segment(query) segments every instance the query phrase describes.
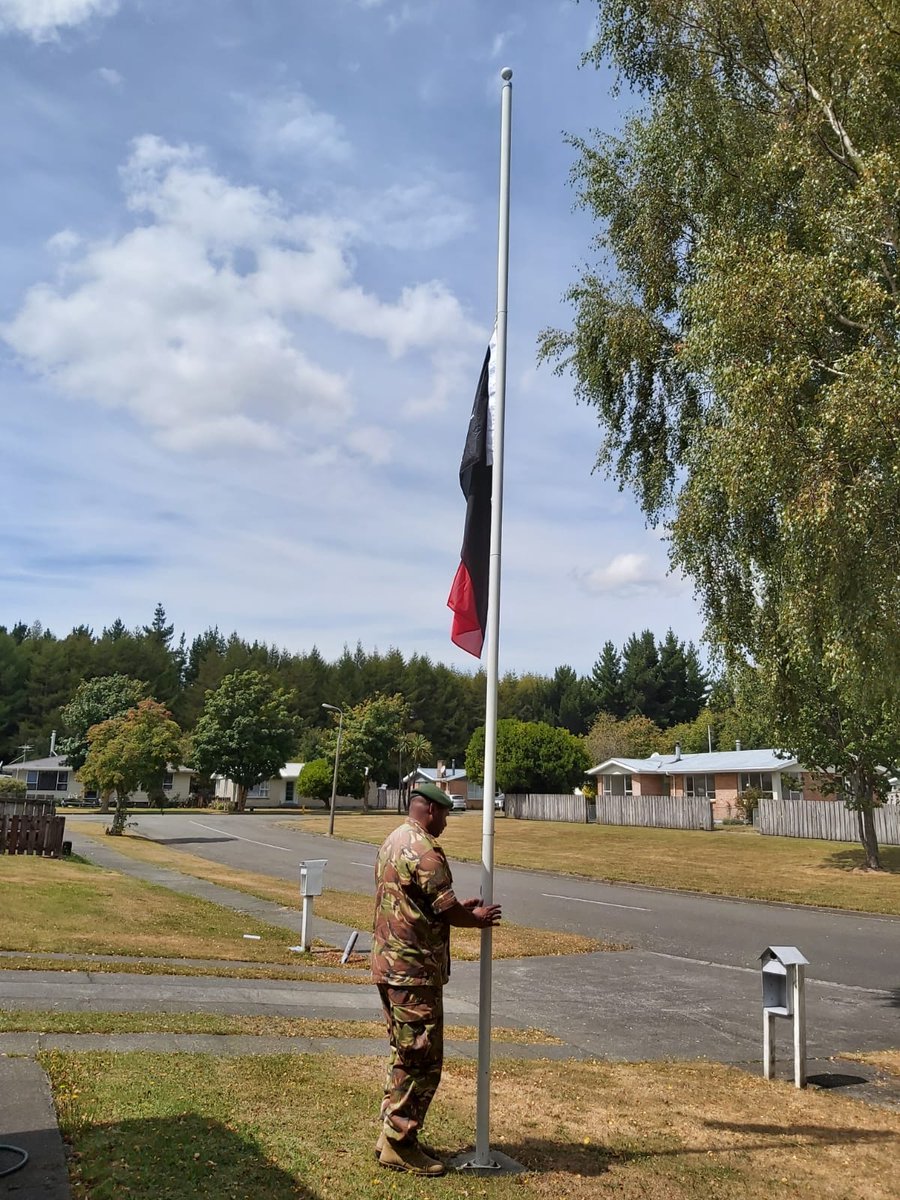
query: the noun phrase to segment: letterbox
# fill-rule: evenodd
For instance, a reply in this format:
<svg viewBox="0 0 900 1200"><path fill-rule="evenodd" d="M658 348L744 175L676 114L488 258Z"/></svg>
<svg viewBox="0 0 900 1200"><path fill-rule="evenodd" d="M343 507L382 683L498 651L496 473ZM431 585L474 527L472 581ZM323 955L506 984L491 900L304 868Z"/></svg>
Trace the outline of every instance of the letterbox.
<svg viewBox="0 0 900 1200"><path fill-rule="evenodd" d="M324 889L324 870L327 864L327 860L306 860L300 862L300 895L309 897L321 895Z"/></svg>
<svg viewBox="0 0 900 1200"><path fill-rule="evenodd" d="M796 947L767 947L760 957L762 968L763 1010L773 1016L789 1017L793 1016L793 989L789 973L793 978L795 968L808 965L808 961Z"/></svg>

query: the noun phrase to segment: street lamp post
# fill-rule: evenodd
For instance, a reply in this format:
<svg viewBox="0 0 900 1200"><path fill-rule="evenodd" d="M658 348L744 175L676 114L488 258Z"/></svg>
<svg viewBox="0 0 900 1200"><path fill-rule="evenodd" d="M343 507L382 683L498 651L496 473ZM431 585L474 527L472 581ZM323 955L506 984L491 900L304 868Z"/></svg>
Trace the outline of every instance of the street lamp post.
<svg viewBox="0 0 900 1200"><path fill-rule="evenodd" d="M336 746L332 790L331 797L328 836L333 836L334 827L336 796L343 717L343 709L323 702L322 707L327 710L339 713L339 725Z"/></svg>

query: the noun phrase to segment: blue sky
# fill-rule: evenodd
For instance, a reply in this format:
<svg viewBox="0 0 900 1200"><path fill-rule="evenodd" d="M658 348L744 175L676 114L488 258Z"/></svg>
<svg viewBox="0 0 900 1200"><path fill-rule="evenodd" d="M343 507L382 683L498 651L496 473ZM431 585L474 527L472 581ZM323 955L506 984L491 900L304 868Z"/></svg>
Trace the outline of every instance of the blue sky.
<svg viewBox="0 0 900 1200"><path fill-rule="evenodd" d="M700 624L689 586L667 573L665 544L645 526L633 500L592 470L599 439L593 410L575 405L570 382L535 363L538 332L569 320L562 296L590 252L591 224L573 205L565 134L614 129L621 120L605 74L577 66L590 40L593 5L550 0L67 0L0 0L2 147L0 333L3 439L0 623L38 619L61 635L75 623L147 622L158 599L189 638L209 625L334 658L345 643L423 653L469 670L475 661L448 642L447 592L457 565L464 511L456 473L495 302L500 67L514 69L512 201L501 670L550 670L564 662L587 672L607 637L618 644L641 627L697 640Z"/></svg>

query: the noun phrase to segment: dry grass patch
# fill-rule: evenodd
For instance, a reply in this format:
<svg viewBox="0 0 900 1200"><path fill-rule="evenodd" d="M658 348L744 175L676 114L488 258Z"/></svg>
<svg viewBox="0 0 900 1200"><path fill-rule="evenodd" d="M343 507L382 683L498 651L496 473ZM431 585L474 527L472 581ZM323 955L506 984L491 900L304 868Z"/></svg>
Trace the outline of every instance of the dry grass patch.
<svg viewBox="0 0 900 1200"><path fill-rule="evenodd" d="M288 949L296 935L215 905L88 864L28 856L4 857L0 862L0 949L40 953L117 954L135 956L212 959L285 963L298 960ZM260 941L244 939L244 933L258 935Z"/></svg>
<svg viewBox="0 0 900 1200"><path fill-rule="evenodd" d="M630 1064L505 1062L494 1067L493 1142L529 1168L525 1176L486 1179L454 1174L426 1182L380 1170L371 1159L384 1066L381 1058L345 1059L329 1055L226 1057L48 1053L40 1057L50 1076L64 1134L71 1144L74 1193L79 1200L126 1196L133 1200L266 1196L267 1200L369 1200L373 1197L436 1198L490 1197L502 1200L525 1196L587 1200L606 1194L630 1200L771 1200L772 1193L807 1200L890 1200L895 1194L900 1115L828 1093L802 1092L714 1064ZM427 1134L445 1156L472 1146L476 1065L454 1060L447 1067Z"/></svg>
<svg viewBox="0 0 900 1200"><path fill-rule="evenodd" d="M116 840L114 849L136 860L166 867L247 894L276 902L286 908L299 909L298 886L287 881L214 863L202 857L161 845L147 838L125 834ZM493 957L498 959L622 950L630 948L625 944L601 941L578 934L535 929L508 923L495 929L493 937ZM327 890L315 902L315 916L359 930L372 931L373 901L370 894ZM453 929L453 955L459 959L477 961L480 955L480 931L467 929ZM99 839L105 837L95 826L76 825L76 832Z"/></svg>
<svg viewBox="0 0 900 1200"><path fill-rule="evenodd" d="M846 843L762 836L743 826L723 827L712 832L524 821L501 817L495 824L495 863L534 870L537 862L547 872L711 894L900 915L900 847L881 847L884 873L859 872L864 863L862 848ZM480 813L454 816L440 840L449 857L467 861L481 860L481 828ZM394 812L366 816L338 813L334 832L343 838L379 845L398 818ZM281 822L309 833L324 833L327 821L317 816Z"/></svg>
<svg viewBox="0 0 900 1200"><path fill-rule="evenodd" d="M844 1054L839 1057L854 1061L869 1064L891 1075L900 1077L900 1050L887 1050L878 1052L851 1054Z"/></svg>
<svg viewBox="0 0 900 1200"><path fill-rule="evenodd" d="M265 963L254 965L229 966L224 963L163 962L141 958L110 960L90 958L45 958L35 955L20 959L4 959L0 965L0 970L85 972L91 974L122 974L211 977L242 979L293 980L309 982L371 986L371 978L368 971L317 970L315 966L270 965ZM296 955L301 962L304 956Z"/></svg>
<svg viewBox="0 0 900 1200"><path fill-rule="evenodd" d="M289 1038L326 1038L385 1039L384 1022L310 1018L292 1018L270 1015L227 1015L211 1013L69 1012L54 1010L0 1010L0 1033L27 1032L79 1034L107 1034L130 1033L242 1035ZM500 1027L492 1029L493 1040L505 1043L541 1045L562 1045L560 1039L535 1028L519 1029ZM478 1027L453 1025L445 1028L445 1038L458 1041L477 1041Z"/></svg>

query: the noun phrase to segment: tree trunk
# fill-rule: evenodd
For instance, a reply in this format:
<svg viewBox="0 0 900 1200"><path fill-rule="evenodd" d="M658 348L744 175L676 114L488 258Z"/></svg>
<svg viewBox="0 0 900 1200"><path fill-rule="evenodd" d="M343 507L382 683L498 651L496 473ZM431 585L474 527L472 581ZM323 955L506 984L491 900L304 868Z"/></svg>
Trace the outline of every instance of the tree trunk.
<svg viewBox="0 0 900 1200"><path fill-rule="evenodd" d="M239 812L244 812L245 810L248 787L245 785L236 785L235 803L235 807L234 811Z"/></svg>
<svg viewBox="0 0 900 1200"><path fill-rule="evenodd" d="M106 815L109 811L111 792L105 791L101 792L100 801L100 812Z"/></svg>
<svg viewBox="0 0 900 1200"><path fill-rule="evenodd" d="M860 840L864 849L867 869L876 870L882 870L874 821L874 805L871 789L868 789L868 795L864 798L860 797L861 806L857 813L857 817Z"/></svg>

